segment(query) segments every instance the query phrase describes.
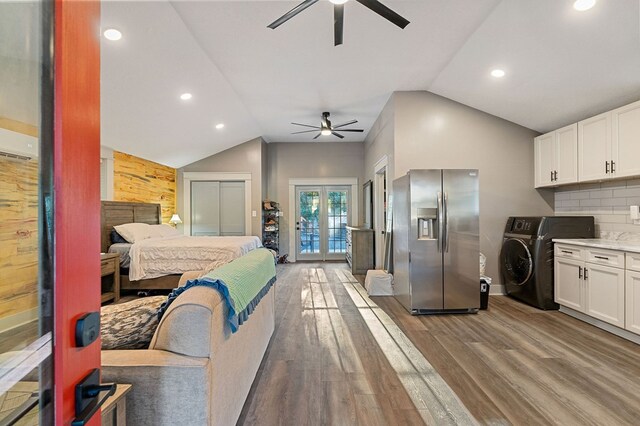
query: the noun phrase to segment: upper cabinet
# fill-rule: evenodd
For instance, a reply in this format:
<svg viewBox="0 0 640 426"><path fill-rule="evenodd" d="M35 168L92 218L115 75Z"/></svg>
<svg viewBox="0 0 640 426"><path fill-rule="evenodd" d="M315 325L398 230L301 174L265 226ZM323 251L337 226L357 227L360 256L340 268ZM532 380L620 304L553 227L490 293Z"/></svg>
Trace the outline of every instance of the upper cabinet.
<svg viewBox="0 0 640 426"><path fill-rule="evenodd" d="M604 113L540 136L534 139L535 161L535 188L554 186L579 182L599 181L608 179L640 176L640 101L629 105Z"/></svg>
<svg viewBox="0 0 640 426"><path fill-rule="evenodd" d="M640 101L612 111L612 128L613 132L612 139L612 162L611 169L614 177L627 177L640 175Z"/></svg>
<svg viewBox="0 0 640 426"><path fill-rule="evenodd" d="M537 137L534 141L535 161L535 187L546 187L577 182L578 173L577 160L577 125L574 124Z"/></svg>
<svg viewBox="0 0 640 426"><path fill-rule="evenodd" d="M611 113L609 112L585 120L578 123L578 165L579 163L578 175L580 181L587 181L605 179L610 177L612 156L612 148Z"/></svg>

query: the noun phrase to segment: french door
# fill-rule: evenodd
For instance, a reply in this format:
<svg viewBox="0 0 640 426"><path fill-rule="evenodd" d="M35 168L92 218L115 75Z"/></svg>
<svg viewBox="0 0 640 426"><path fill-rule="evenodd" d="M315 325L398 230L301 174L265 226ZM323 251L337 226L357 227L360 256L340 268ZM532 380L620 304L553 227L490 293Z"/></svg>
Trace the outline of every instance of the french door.
<svg viewBox="0 0 640 426"><path fill-rule="evenodd" d="M296 259L301 260L344 260L346 252L346 228L350 215L350 186L316 186L312 187L300 186L296 188Z"/></svg>

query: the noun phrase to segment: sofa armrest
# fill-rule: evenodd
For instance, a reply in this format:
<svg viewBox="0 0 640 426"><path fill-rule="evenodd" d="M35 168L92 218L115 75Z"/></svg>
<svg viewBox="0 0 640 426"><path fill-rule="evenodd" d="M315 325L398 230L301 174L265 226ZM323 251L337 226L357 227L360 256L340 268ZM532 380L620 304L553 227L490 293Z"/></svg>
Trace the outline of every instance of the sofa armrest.
<svg viewBox="0 0 640 426"><path fill-rule="evenodd" d="M185 285L187 281L195 279L200 277L203 273L203 271L189 271L184 273L183 273L179 281L178 287L181 287Z"/></svg>
<svg viewBox="0 0 640 426"><path fill-rule="evenodd" d="M129 384L133 385L127 399L127 424L144 425L208 424L211 398L209 384L211 363L208 358L197 358L174 354L170 352L158 350L111 350L102 352L102 381Z"/></svg>

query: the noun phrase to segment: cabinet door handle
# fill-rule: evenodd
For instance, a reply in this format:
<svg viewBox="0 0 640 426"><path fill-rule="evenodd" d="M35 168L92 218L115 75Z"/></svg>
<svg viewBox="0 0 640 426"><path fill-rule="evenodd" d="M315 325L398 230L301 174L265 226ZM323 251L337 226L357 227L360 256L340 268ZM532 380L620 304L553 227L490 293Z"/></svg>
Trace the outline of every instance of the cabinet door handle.
<svg viewBox="0 0 640 426"><path fill-rule="evenodd" d="M607 257L602 256L594 255L594 258L599 259L605 260L609 260L609 258Z"/></svg>
<svg viewBox="0 0 640 426"><path fill-rule="evenodd" d="M583 277L583 268L579 266L579 279L582 279Z"/></svg>
<svg viewBox="0 0 640 426"><path fill-rule="evenodd" d="M587 280L588 278L588 271L586 267L584 269L584 279Z"/></svg>
<svg viewBox="0 0 640 426"><path fill-rule="evenodd" d="M557 181L557 171L558 170L554 171L554 180Z"/></svg>
<svg viewBox="0 0 640 426"><path fill-rule="evenodd" d="M573 253L572 251L565 250L561 250L562 253L570 254L574 254Z"/></svg>
<svg viewBox="0 0 640 426"><path fill-rule="evenodd" d="M614 173L615 171L615 163L612 159L611 164L611 173Z"/></svg>
<svg viewBox="0 0 640 426"><path fill-rule="evenodd" d="M605 161L605 170L606 174L609 174L609 161Z"/></svg>
<svg viewBox="0 0 640 426"><path fill-rule="evenodd" d="M554 180L553 177L553 171L550 171L550 180L553 181Z"/></svg>

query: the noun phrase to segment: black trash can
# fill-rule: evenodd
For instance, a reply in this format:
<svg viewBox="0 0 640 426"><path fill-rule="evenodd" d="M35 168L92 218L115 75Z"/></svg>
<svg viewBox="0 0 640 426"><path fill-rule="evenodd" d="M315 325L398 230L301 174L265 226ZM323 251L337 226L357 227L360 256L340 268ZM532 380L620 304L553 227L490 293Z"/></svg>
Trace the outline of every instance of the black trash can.
<svg viewBox="0 0 640 426"><path fill-rule="evenodd" d="M480 281L480 293L481 298L480 303L480 309L483 310L487 310L488 308L489 297L490 287L490 281L486 280L485 278L481 278Z"/></svg>

